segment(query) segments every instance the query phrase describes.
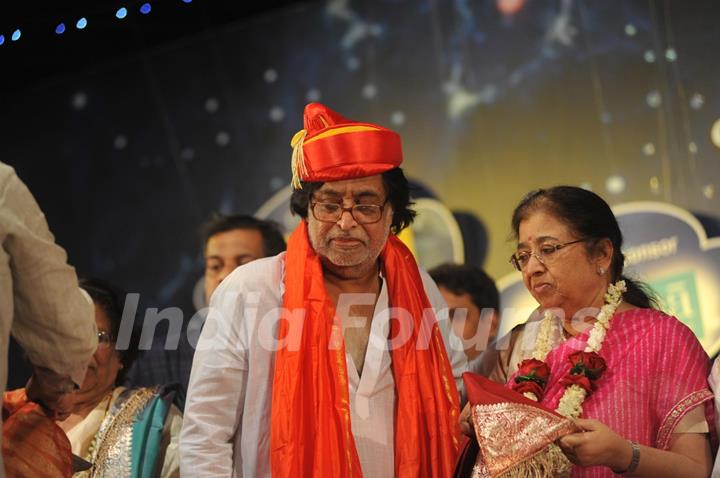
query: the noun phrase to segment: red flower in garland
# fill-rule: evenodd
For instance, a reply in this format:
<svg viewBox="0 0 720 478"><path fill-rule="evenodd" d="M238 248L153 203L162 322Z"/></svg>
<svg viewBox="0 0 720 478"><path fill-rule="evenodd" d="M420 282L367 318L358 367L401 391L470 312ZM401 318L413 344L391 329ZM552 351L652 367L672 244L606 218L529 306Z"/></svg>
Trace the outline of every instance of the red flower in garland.
<svg viewBox="0 0 720 478"><path fill-rule="evenodd" d="M540 402L544 393L544 389L550 375L550 369L545 362L535 359L527 359L519 364L519 368L513 384L512 389L519 393L532 392L537 398Z"/></svg>
<svg viewBox="0 0 720 478"><path fill-rule="evenodd" d="M602 374L606 369L606 365L604 359L595 352L576 351L567 358L572 366L567 375L561 379L560 384L567 387L573 385L577 385L586 390L589 395L596 387L595 381L599 379Z"/></svg>

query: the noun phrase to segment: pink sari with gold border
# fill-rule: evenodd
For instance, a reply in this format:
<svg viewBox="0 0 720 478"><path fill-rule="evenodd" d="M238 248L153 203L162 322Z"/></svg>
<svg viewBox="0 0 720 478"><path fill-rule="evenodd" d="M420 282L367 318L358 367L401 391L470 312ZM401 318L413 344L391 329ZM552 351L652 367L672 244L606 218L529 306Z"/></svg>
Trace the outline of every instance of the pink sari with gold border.
<svg viewBox="0 0 720 478"><path fill-rule="evenodd" d="M708 389L707 377L711 371L709 358L691 330L675 318L653 309L634 309L615 315L600 352L607 364L607 369L597 383L597 390L585 400L581 417L597 419L625 438L649 446L665 450L670 447L671 436L676 426L689 411L698 406L704 406L707 420L712 432L714 422L713 393ZM567 357L573 352L584 349L590 330L558 346L549 353L546 360L551 369L551 375L542 404L551 409L556 409L565 388L558 381L571 369ZM611 477L615 474L607 467L579 467L575 466L571 477ZM507 383L512 383L513 375Z"/></svg>

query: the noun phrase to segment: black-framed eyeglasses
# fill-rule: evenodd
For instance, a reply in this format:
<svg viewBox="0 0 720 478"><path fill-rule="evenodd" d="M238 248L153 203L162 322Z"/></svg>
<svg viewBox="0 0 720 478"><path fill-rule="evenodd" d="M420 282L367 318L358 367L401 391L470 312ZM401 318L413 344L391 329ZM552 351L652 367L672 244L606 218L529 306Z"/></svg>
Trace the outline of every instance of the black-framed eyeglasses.
<svg viewBox="0 0 720 478"><path fill-rule="evenodd" d="M546 265L554 260L557 251L567 246L588 240L585 238L558 244L542 244L537 252L530 251L518 251L511 256L509 261L517 271L522 271L527 265L531 256L535 256L538 261L544 265Z"/></svg>
<svg viewBox="0 0 720 478"><path fill-rule="evenodd" d="M313 215L318 221L332 223L339 221L346 210L350 213L357 224L370 224L378 222L382 217L384 208L388 201L387 199L381 204L356 204L350 207L343 207L342 204L330 202L312 202L310 207Z"/></svg>

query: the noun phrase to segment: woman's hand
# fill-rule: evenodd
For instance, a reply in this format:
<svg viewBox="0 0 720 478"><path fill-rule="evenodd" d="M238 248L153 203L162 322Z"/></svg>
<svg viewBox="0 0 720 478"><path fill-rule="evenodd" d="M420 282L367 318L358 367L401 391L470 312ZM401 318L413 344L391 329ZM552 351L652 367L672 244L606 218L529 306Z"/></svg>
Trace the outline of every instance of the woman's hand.
<svg viewBox="0 0 720 478"><path fill-rule="evenodd" d="M632 448L630 443L601 422L590 419L578 419L574 422L585 431L562 436L557 442L561 449L572 463L581 466L589 466L600 465L607 466L614 470L621 471L626 470L632 459Z"/></svg>
<svg viewBox="0 0 720 478"><path fill-rule="evenodd" d="M470 403L468 402L465 406L461 412L459 419L460 423L460 427L463 434L471 437L475 437L474 429L472 421L472 416Z"/></svg>

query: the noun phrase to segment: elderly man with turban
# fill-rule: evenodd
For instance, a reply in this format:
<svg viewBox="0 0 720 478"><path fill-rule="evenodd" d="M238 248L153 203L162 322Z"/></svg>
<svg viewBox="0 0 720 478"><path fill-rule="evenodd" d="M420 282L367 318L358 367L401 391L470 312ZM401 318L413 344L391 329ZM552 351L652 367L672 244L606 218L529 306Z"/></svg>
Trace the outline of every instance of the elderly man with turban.
<svg viewBox="0 0 720 478"><path fill-rule="evenodd" d="M450 338L446 307L438 289L426 273L420 271L410 250L395 235L413 221L408 183L400 167L402 156L400 138L395 132L374 124L351 121L319 103L306 105L303 129L293 139L293 192L290 208L303 219L289 239L287 252L242 266L225 279L212 297L210 313L199 342L193 365L181 439L181 472L183 476L286 477L450 477L459 447L458 400L456 382L466 364L462 346L444 347Z"/></svg>

